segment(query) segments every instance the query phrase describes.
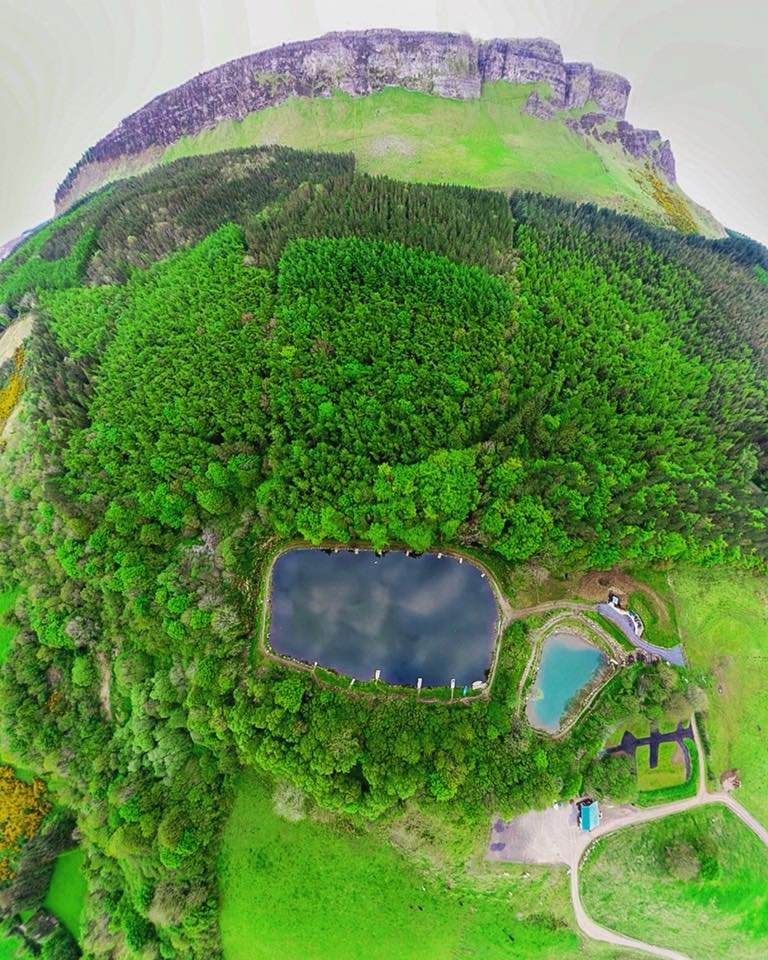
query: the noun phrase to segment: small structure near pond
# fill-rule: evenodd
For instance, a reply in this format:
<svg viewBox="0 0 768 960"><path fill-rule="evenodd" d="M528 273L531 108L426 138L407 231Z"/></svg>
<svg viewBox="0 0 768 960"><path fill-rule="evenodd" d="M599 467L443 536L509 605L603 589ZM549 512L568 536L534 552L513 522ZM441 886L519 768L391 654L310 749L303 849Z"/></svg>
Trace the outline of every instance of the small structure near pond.
<svg viewBox="0 0 768 960"><path fill-rule="evenodd" d="M586 799L578 803L579 819L579 826L582 832L589 832L599 826L601 814L597 800Z"/></svg>

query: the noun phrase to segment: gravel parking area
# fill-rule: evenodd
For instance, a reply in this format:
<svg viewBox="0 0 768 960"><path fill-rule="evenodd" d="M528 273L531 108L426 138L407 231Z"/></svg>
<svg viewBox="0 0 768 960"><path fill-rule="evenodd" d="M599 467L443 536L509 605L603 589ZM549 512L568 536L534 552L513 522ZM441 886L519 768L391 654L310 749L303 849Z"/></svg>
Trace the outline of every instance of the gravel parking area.
<svg viewBox="0 0 768 960"><path fill-rule="evenodd" d="M583 846L578 825L576 804L563 804L559 809L551 808L541 811L530 811L510 821L497 820L493 823L486 858L491 860L521 862L536 864L570 864Z"/></svg>

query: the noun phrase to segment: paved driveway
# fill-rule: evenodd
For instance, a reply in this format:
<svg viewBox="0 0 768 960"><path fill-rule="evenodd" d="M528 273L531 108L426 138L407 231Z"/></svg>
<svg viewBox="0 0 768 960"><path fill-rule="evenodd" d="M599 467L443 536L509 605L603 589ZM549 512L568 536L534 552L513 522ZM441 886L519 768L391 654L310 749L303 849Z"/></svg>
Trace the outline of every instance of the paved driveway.
<svg viewBox="0 0 768 960"><path fill-rule="evenodd" d="M610 603L599 603L596 611L602 616L614 623L622 632L632 644L648 653L678 666L685 666L686 662L682 645L679 644L671 648L662 647L649 643L636 634L631 620L625 615L616 610Z"/></svg>

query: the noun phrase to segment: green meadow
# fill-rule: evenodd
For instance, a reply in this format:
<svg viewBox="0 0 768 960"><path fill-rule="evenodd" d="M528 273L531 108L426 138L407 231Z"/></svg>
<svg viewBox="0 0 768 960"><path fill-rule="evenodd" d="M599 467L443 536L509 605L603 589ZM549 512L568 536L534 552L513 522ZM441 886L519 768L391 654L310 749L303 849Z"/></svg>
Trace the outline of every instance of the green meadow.
<svg viewBox="0 0 768 960"><path fill-rule="evenodd" d="M239 147L277 143L301 149L354 153L362 171L417 182L447 182L508 191L514 189L550 193L578 201L590 201L666 223L655 199L633 178L630 164L621 149L585 139L559 122L543 121L521 111L527 99L537 84L488 83L477 100L450 99L393 87L359 98L337 91L331 97L308 98L293 97L279 105L249 114L242 121L224 120L214 127L177 141L166 149L162 162ZM702 211L695 210L705 232L713 228Z"/></svg>
<svg viewBox="0 0 768 960"><path fill-rule="evenodd" d="M638 789L642 791L650 791L677 785L685 781L685 766L678 743L660 743L659 748L657 767L651 769L649 765L650 757L650 746L639 747L636 752L637 776Z"/></svg>
<svg viewBox="0 0 768 960"><path fill-rule="evenodd" d="M655 589L657 598L664 603L662 610L644 591L638 590L631 593L629 597L629 607L640 615L644 623L646 636L649 641L660 646L671 647L676 645L679 641L679 636L674 606L666 601L665 594ZM644 571L638 578L645 582L649 580L648 572ZM655 588L655 584L648 584L651 586Z"/></svg>
<svg viewBox="0 0 768 960"><path fill-rule="evenodd" d="M698 681L706 685L709 699L706 728L712 751L709 764L716 778L725 770L738 768L743 783L737 797L763 822L768 822L768 753L765 749L765 733L768 729L768 687L765 681L768 670L768 580L740 570L698 570L681 568L670 572L670 582L675 594L678 621L691 667Z"/></svg>
<svg viewBox="0 0 768 960"><path fill-rule="evenodd" d="M23 942L19 937L15 937L0 938L0 960L27 960L30 956L29 952L23 949Z"/></svg>
<svg viewBox="0 0 768 960"><path fill-rule="evenodd" d="M378 828L366 831L325 815L318 819L285 820L275 813L271 788L265 780L251 774L242 777L223 839L219 865L222 936L225 960L272 960L276 957L301 957L305 960L422 960L453 957L492 960L520 956L530 960L569 960L583 957L627 960L629 954L583 941L573 926L565 872L510 864L497 873L476 865L477 876L422 869L384 840Z"/></svg>
<svg viewBox="0 0 768 960"><path fill-rule="evenodd" d="M752 832L724 807L708 807L629 829L599 840L583 867L581 885L584 907L593 919L607 927L660 946L676 949L697 960L763 960L768 954L768 852Z"/></svg>
<svg viewBox="0 0 768 960"><path fill-rule="evenodd" d="M48 892L43 905L56 915L69 932L77 939L80 935L82 915L87 887L83 869L84 855L82 849L74 849L61 854L56 860Z"/></svg>

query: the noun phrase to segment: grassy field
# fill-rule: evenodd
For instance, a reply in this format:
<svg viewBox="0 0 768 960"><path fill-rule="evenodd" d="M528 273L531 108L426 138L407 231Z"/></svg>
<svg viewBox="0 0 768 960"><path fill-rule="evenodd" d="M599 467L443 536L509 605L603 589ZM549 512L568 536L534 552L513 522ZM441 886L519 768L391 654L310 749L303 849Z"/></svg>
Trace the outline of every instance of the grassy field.
<svg viewBox="0 0 768 960"><path fill-rule="evenodd" d="M702 675L702 682L708 682L709 707L706 724L711 750L710 764L716 776L731 768L740 769L742 784L737 797L764 823L768 823L768 752L765 748L765 735L768 730L768 686L765 681L768 669L768 580L735 570L690 570L681 568L670 573L670 582L675 594L678 620L692 670ZM705 681L704 672L712 678Z"/></svg>
<svg viewBox="0 0 768 960"><path fill-rule="evenodd" d="M4 661L14 634L14 630L6 625L2 622L4 614L14 606L19 592L14 590L12 591L0 592L0 664Z"/></svg>
<svg viewBox="0 0 768 960"><path fill-rule="evenodd" d="M598 945L585 945L572 925L565 872L509 864L482 879L453 876L449 884L443 874L425 872L372 832L358 832L325 816L323 823L309 818L291 822L276 815L270 786L253 774L242 779L225 832L219 866L222 903L222 935L225 960L271 960L275 957L320 960L446 960L452 958L492 960L517 956L530 960L574 960L578 957L624 959L630 955Z"/></svg>
<svg viewBox="0 0 768 960"><path fill-rule="evenodd" d="M0 960L26 960L31 956L28 951L20 949L23 947L23 941L17 937L10 937L6 938L0 938Z"/></svg>
<svg viewBox="0 0 768 960"><path fill-rule="evenodd" d="M645 626L644 638L650 642L663 647L671 647L679 643L679 637L674 607L669 607L664 615L660 615L657 607L643 591L637 591L630 594L629 599L629 608L639 614Z"/></svg>
<svg viewBox="0 0 768 960"><path fill-rule="evenodd" d="M84 853L79 849L74 849L60 855L56 860L51 881L44 905L55 914L66 928L75 938L79 938L81 921L87 887L83 869Z"/></svg>
<svg viewBox="0 0 768 960"><path fill-rule="evenodd" d="M582 871L582 894L585 907L594 920L620 932L662 946L677 949L696 960L763 960L768 954L768 852L757 838L726 809L709 807L626 830L599 840Z"/></svg>
<svg viewBox="0 0 768 960"><path fill-rule="evenodd" d="M648 770L644 782L647 786L642 786L636 800L637 805L644 807L649 807L694 796L698 788L700 773L699 765L701 761L695 743L691 740L685 739L689 751L691 763L691 776L686 779L682 774L676 774L675 778L676 782L670 782L672 778L671 772L665 777L663 771L658 774L658 769L653 771ZM640 771L638 771L638 784L640 781ZM658 785L652 786L655 781ZM660 757L660 768L662 762Z"/></svg>
<svg viewBox="0 0 768 960"><path fill-rule="evenodd" d="M449 182L504 190L521 189L560 195L576 201L592 201L665 224L664 214L656 201L632 176L633 168L620 147L585 140L558 121L542 121L520 111L535 85L500 82L487 84L477 100L454 100L392 87L359 99L338 91L328 98L292 98L280 105L247 115L242 121L224 120L214 127L184 138L166 149L163 163L187 156L259 144L279 143L298 148L354 153L363 171L422 182ZM701 228L713 232L712 220L696 209Z"/></svg>
<svg viewBox="0 0 768 960"><path fill-rule="evenodd" d="M629 732L639 739L648 736L651 729L651 722L644 717L638 716L626 720L616 727L609 735L606 739L605 747L619 746L625 732Z"/></svg>
<svg viewBox="0 0 768 960"><path fill-rule="evenodd" d="M685 766L682 754L677 743L661 743L659 746L657 767L653 769L649 768L650 752L650 746L639 747L636 752L637 780L639 790L646 791L659 789L677 785L685 781Z"/></svg>

